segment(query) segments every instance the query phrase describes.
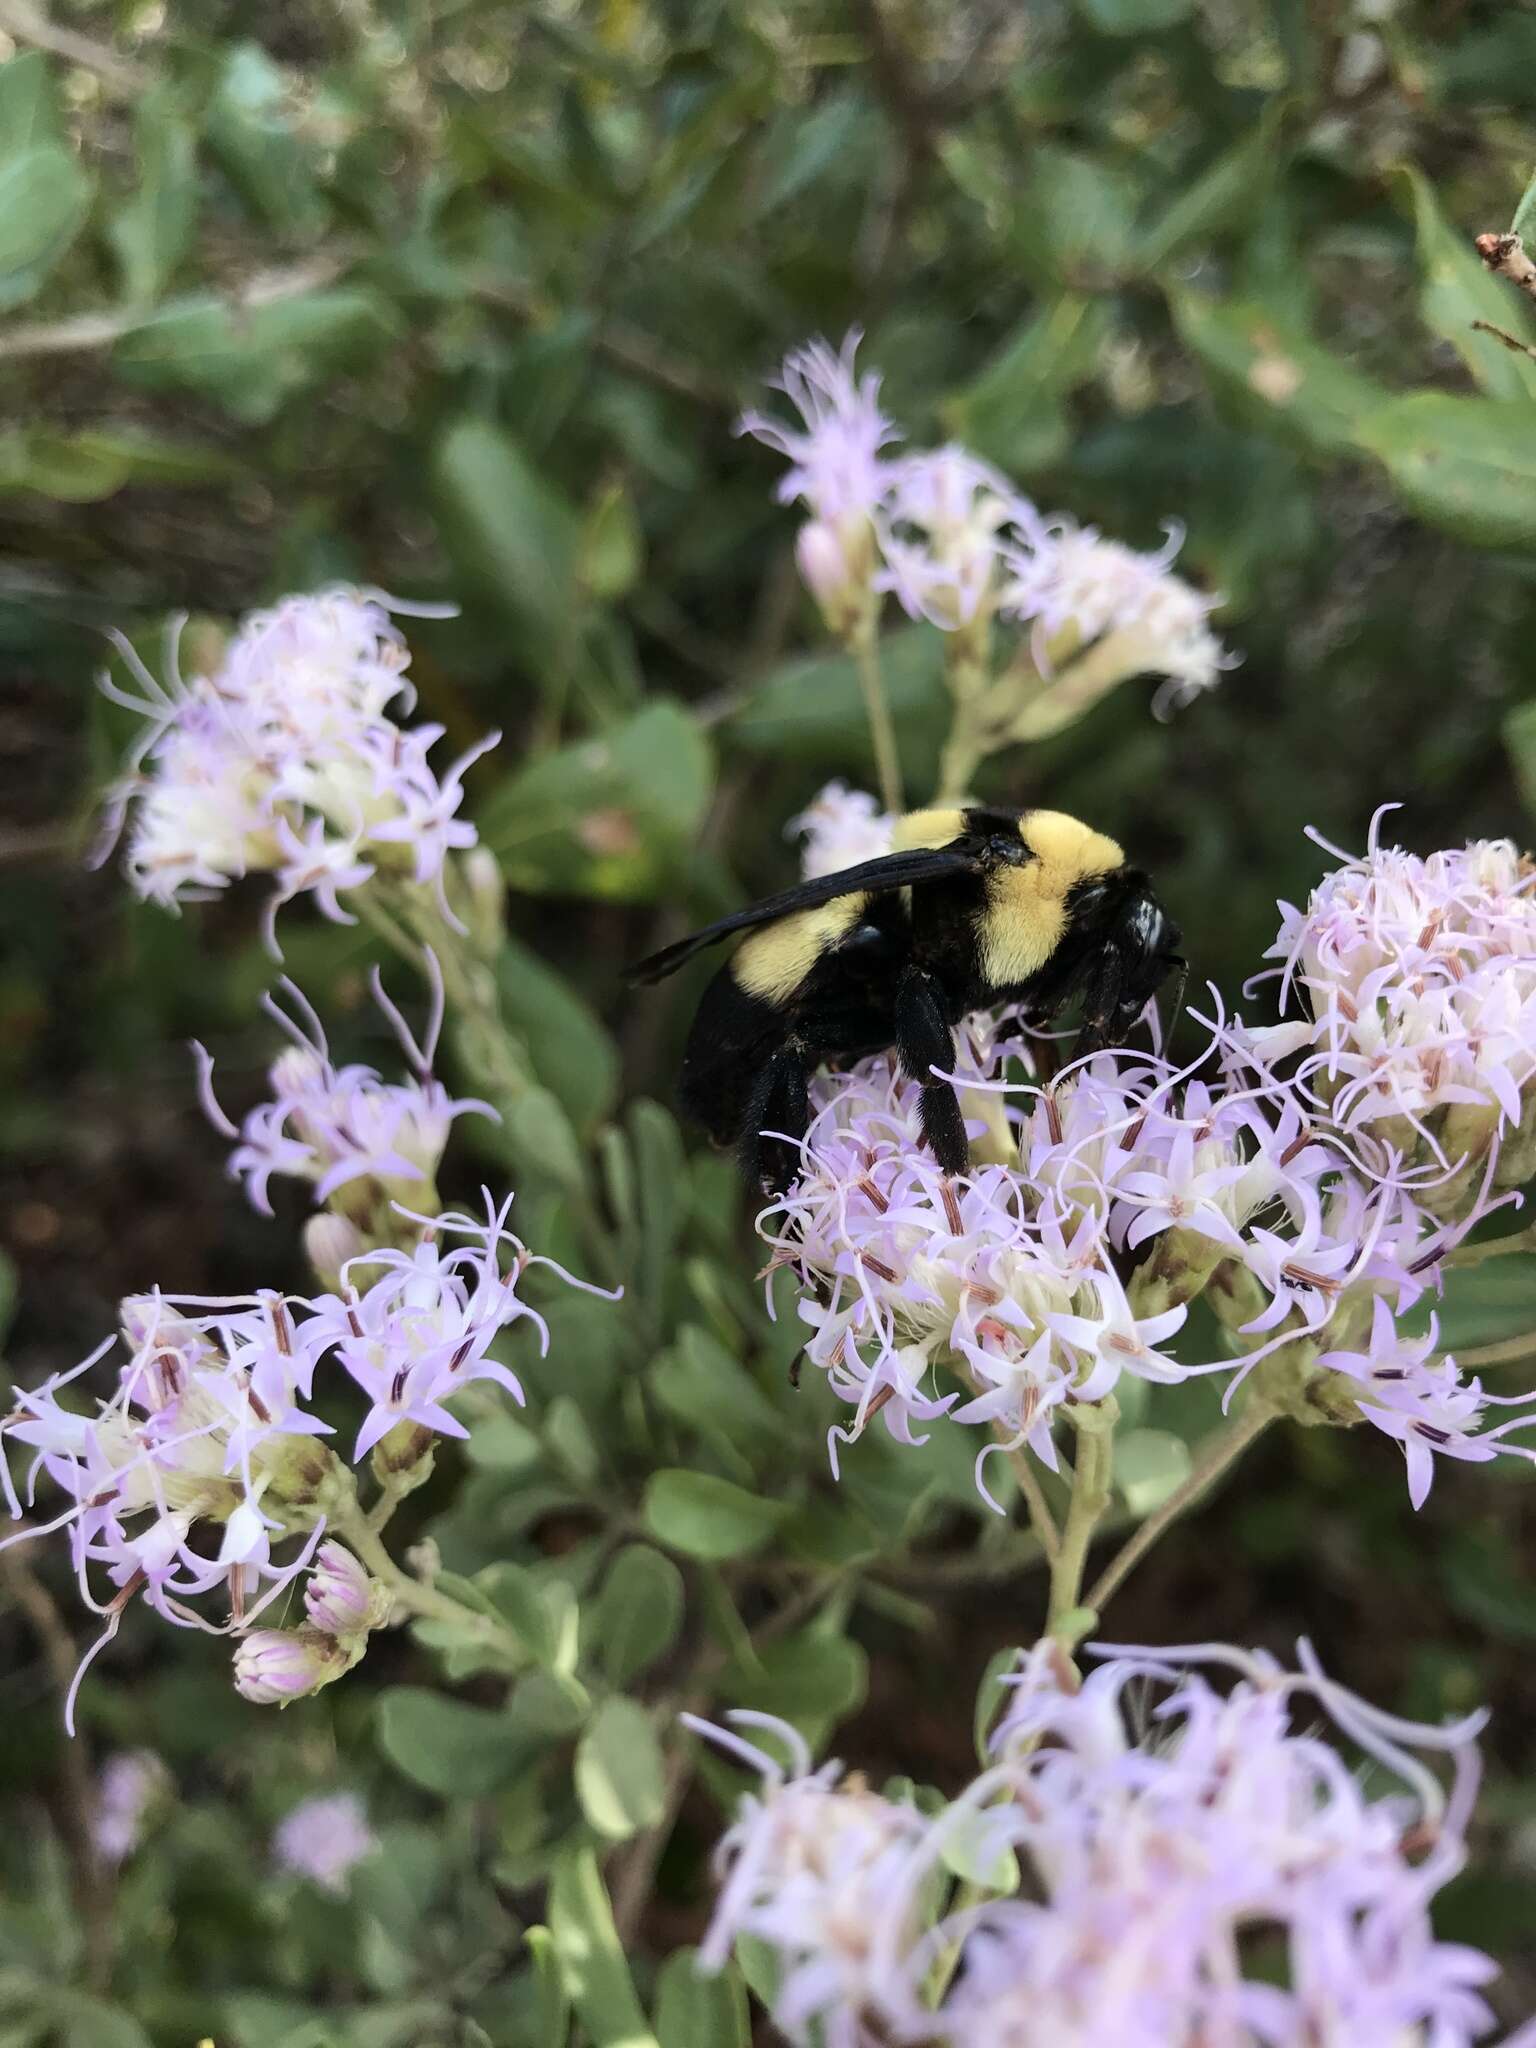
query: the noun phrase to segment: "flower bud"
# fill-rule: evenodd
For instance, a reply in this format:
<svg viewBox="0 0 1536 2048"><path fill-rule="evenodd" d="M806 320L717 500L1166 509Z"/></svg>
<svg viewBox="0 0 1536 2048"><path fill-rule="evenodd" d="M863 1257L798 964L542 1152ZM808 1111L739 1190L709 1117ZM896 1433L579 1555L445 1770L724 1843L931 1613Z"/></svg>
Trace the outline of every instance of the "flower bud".
<svg viewBox="0 0 1536 2048"><path fill-rule="evenodd" d="M351 1637L367 1631L372 1621L374 1585L369 1575L352 1553L337 1541L327 1541L320 1546L313 1570L304 1591L304 1607L312 1626L333 1637Z"/></svg>
<svg viewBox="0 0 1536 2048"><path fill-rule="evenodd" d="M306 1510L292 1526L310 1526L317 1513L328 1513L355 1500L355 1486L348 1471L324 1442L312 1435L284 1432L269 1437L260 1447L255 1461L267 1483L263 1498L265 1507L279 1511Z"/></svg>
<svg viewBox="0 0 1536 2048"><path fill-rule="evenodd" d="M234 1654L234 1684L243 1697L255 1703L283 1706L314 1693L343 1674L362 1652L362 1641L349 1648L318 1629L304 1628L296 1630L256 1629L239 1641Z"/></svg>
<svg viewBox="0 0 1536 2048"><path fill-rule="evenodd" d="M432 1431L420 1423L403 1419L391 1427L374 1448L371 1460L374 1477L397 1497L424 1483L432 1473L434 1439Z"/></svg>
<svg viewBox="0 0 1536 2048"><path fill-rule="evenodd" d="M847 638L869 605L871 563L867 531L851 548L847 536L825 521L812 519L801 528L795 543L796 562L803 581L813 596L830 631L839 638Z"/></svg>
<svg viewBox="0 0 1536 2048"><path fill-rule="evenodd" d="M309 1218L303 1229L304 1246L311 1265L321 1283L330 1291L339 1292L342 1285L342 1269L346 1262L368 1249L356 1225L347 1218L331 1213L322 1213Z"/></svg>
<svg viewBox="0 0 1536 2048"><path fill-rule="evenodd" d="M467 899L465 913L478 949L488 957L495 955L503 934L506 886L499 862L487 847L475 846L465 854L461 866Z"/></svg>

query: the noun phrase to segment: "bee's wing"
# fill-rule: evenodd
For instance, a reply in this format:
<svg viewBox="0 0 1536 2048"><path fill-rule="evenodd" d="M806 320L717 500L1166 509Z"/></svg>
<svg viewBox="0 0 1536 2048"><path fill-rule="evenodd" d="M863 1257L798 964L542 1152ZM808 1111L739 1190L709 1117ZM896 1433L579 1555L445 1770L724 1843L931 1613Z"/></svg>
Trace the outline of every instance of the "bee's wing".
<svg viewBox="0 0 1536 2048"><path fill-rule="evenodd" d="M793 913L822 905L847 894L884 892L977 870L980 852L973 842L962 837L943 847L894 853L804 882L732 914L668 946L626 970L626 978L630 983L654 984L674 973L698 952L734 934L766 925Z"/></svg>

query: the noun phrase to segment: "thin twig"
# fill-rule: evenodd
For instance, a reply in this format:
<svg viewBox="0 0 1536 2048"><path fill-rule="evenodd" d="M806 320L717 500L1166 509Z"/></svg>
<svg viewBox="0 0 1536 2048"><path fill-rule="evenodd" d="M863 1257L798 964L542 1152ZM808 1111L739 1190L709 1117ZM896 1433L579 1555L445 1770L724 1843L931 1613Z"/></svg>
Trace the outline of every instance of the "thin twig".
<svg viewBox="0 0 1536 2048"><path fill-rule="evenodd" d="M77 1906L84 1934L88 1980L93 1989L104 1990L110 1978L113 1944L111 1884L96 1847L94 1828L96 1796L87 1747L80 1737L65 1737L59 1756L59 1826L71 1867ZM73 1684L78 1660L77 1647L50 1593L33 1570L23 1551L13 1547L0 1559L12 1598L28 1619L39 1642L54 1685L63 1701Z"/></svg>
<svg viewBox="0 0 1536 2048"><path fill-rule="evenodd" d="M1530 345L1490 322L1479 319L1471 323L1473 330L1485 333L1498 340L1508 349L1532 359L1536 361L1536 349Z"/></svg>
<svg viewBox="0 0 1536 2048"><path fill-rule="evenodd" d="M1108 1600L1166 1531L1245 1452L1274 1418L1274 1411L1256 1402L1250 1404L1211 1440L1187 1477L1141 1525L1116 1555L1086 1595L1084 1604L1100 1614Z"/></svg>
<svg viewBox="0 0 1536 2048"><path fill-rule="evenodd" d="M0 0L0 28L15 41L57 56L96 75L115 96L130 98L143 94L155 83L155 73L84 34L55 24L30 0Z"/></svg>
<svg viewBox="0 0 1536 2048"><path fill-rule="evenodd" d="M1512 233L1482 233L1475 238L1475 246L1480 257L1489 270L1502 277L1536 300L1536 263L1526 254L1520 235Z"/></svg>
<svg viewBox="0 0 1536 2048"><path fill-rule="evenodd" d="M60 321L16 327L0 335L0 358L11 359L93 351L110 347L146 324L147 314L139 307L106 312L81 314ZM250 311L323 288L334 282L354 260L354 251L335 248L318 253L298 264L260 271L220 294L232 312ZM164 302L153 317L162 318L206 304L205 293Z"/></svg>
<svg viewBox="0 0 1536 2048"><path fill-rule="evenodd" d="M694 1775L697 1745L692 1736L681 1737L666 1767L662 1811L656 1823L626 1844L623 1861L610 1885L616 1929L626 1951L632 1947L638 1935L657 1865L666 1847ZM842 1575L834 1573L811 1580L754 1630L749 1638L754 1648L781 1636L816 1609L838 1586ZM702 1714L712 1702L711 1682L731 1660L732 1653L716 1645L701 1658L685 1691L662 1703L660 1712L674 1720L682 1712Z"/></svg>
<svg viewBox="0 0 1536 2048"><path fill-rule="evenodd" d="M642 330L627 323L605 318L591 339L595 352L613 365L669 393L733 416L739 408L739 397L729 386L688 362L675 357ZM480 301L509 313L523 323L538 326L552 323L559 308L532 288L516 280L480 272L469 278L469 289Z"/></svg>

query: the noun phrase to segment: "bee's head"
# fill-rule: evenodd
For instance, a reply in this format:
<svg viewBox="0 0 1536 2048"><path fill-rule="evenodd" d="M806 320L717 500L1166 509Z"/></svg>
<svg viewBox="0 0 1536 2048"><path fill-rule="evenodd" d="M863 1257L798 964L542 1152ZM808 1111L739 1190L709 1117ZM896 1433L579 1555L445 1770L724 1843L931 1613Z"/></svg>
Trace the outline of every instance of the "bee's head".
<svg viewBox="0 0 1536 2048"><path fill-rule="evenodd" d="M1113 963L1110 1008L1086 1030L1078 1049L1121 1044L1149 1002L1172 975L1178 977L1171 1015L1177 1015L1188 965L1182 953L1182 932L1160 901L1148 877L1139 870L1127 868L1100 884L1091 912L1098 944Z"/></svg>

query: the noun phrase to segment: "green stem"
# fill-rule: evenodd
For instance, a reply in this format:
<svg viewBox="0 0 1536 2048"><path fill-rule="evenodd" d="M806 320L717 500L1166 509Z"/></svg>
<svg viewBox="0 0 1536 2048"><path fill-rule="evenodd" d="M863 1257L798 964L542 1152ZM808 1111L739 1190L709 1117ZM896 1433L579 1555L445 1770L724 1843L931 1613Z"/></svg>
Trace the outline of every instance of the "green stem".
<svg viewBox="0 0 1536 2048"><path fill-rule="evenodd" d="M872 616L855 627L849 641L855 664L871 738L881 800L886 810L895 816L906 809L894 726L885 694L879 658L878 631Z"/></svg>
<svg viewBox="0 0 1536 2048"><path fill-rule="evenodd" d="M1207 1443L1188 1476L1139 1527L1111 1561L1087 1595L1087 1605L1099 1612L1170 1526L1211 1487L1218 1478L1243 1455L1275 1417L1275 1411L1263 1403L1252 1401Z"/></svg>
<svg viewBox="0 0 1536 2048"><path fill-rule="evenodd" d="M1061 1546L1061 1535L1030 1454L1025 1446L1021 1445L1009 1453L1010 1461L1027 1508L1032 1529L1047 1560L1054 1565Z"/></svg>
<svg viewBox="0 0 1536 2048"><path fill-rule="evenodd" d="M1451 1354L1440 1354L1441 1358L1452 1355L1460 1367L1472 1368L1516 1362L1536 1353L1536 1330L1510 1338L1475 1347L1458 1348Z"/></svg>
<svg viewBox="0 0 1536 2048"><path fill-rule="evenodd" d="M386 1585L400 1607L420 1617L447 1622L462 1629L521 1649L521 1642L508 1627L410 1576L396 1563L360 1508L354 1507L336 1515L331 1524L375 1579Z"/></svg>
<svg viewBox="0 0 1536 2048"><path fill-rule="evenodd" d="M974 775L989 751L971 700L962 699L957 702L951 728L941 753L939 785L935 800L938 805L952 804L973 793Z"/></svg>
<svg viewBox="0 0 1536 2048"><path fill-rule="evenodd" d="M1046 1633L1057 1636L1070 1655L1087 1629L1080 1591L1094 1532L1110 1503L1113 1472L1113 1433L1118 1420L1118 1405L1111 1395L1101 1402L1070 1410L1078 1431L1079 1444L1068 1511L1057 1554L1052 1561L1050 1595Z"/></svg>
<svg viewBox="0 0 1536 2048"><path fill-rule="evenodd" d="M358 892L355 900L366 921L419 972L423 970L423 954L430 949L441 970L446 1001L456 1022L460 1057L473 1084L503 1114L526 1094L533 1082L518 1046L502 1017L494 968L465 935L453 929L427 890L403 883L380 883Z"/></svg>
<svg viewBox="0 0 1536 2048"><path fill-rule="evenodd" d="M1515 1233L1477 1244L1464 1244L1455 1248L1447 1254L1443 1262L1447 1266L1463 1268L1475 1267L1490 1259L1516 1253L1536 1251L1536 1223Z"/></svg>

